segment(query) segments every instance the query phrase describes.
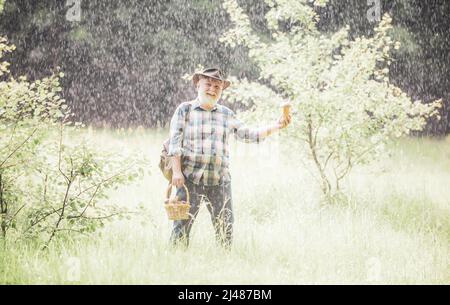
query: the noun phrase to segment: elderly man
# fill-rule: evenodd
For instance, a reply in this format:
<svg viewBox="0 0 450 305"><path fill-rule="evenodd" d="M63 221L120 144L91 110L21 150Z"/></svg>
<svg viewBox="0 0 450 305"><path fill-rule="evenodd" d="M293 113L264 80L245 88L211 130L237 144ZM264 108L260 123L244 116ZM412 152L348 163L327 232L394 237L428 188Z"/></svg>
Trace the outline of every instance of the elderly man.
<svg viewBox="0 0 450 305"><path fill-rule="evenodd" d="M207 207L211 217L217 239L226 249L230 247L232 239L233 212L232 207L231 179L229 171L229 158L228 139L231 134L245 142L259 142L275 131L286 127L290 122L290 116L286 118L282 117L276 122L266 127L255 129L248 128L236 118L235 113L225 106L218 104L222 91L230 86L230 81L226 80L219 69L213 68L194 74L193 81L198 93L197 99L180 104L175 111L170 123L169 156L173 157L173 168L172 185L177 186L177 196L185 201L186 195L183 185L187 187L190 194L190 211L191 217L187 220L178 220L174 222L171 241L174 245L180 243L187 247L189 243L189 234L195 219L199 211L199 207L202 197L206 198L208 202Z"/></svg>

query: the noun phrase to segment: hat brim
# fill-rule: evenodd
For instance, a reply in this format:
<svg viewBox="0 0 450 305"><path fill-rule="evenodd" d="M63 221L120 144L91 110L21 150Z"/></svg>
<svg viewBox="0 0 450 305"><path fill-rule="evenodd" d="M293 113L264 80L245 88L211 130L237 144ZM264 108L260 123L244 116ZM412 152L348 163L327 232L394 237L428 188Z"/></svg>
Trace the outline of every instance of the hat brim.
<svg viewBox="0 0 450 305"><path fill-rule="evenodd" d="M223 82L223 86L222 90L224 90L230 86L231 85L231 81L225 79L221 79L213 76L202 73L195 73L192 78L194 86L197 86L197 84L199 80L200 75L214 79L215 79L219 80Z"/></svg>

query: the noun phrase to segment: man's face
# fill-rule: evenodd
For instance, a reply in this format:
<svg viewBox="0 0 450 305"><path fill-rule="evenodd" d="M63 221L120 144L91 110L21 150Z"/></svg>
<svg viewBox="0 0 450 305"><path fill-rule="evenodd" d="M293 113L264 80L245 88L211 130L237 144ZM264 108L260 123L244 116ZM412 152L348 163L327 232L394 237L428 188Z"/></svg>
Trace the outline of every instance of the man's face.
<svg viewBox="0 0 450 305"><path fill-rule="evenodd" d="M207 77L201 77L197 84L198 95L202 103L207 104L214 105L220 98L222 93L223 87L223 82L219 80Z"/></svg>

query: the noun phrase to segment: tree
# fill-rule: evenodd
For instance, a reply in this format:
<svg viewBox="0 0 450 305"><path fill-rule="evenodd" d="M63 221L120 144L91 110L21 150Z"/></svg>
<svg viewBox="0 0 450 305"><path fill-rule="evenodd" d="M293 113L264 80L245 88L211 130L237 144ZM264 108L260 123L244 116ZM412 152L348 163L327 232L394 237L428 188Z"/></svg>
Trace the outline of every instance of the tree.
<svg viewBox="0 0 450 305"><path fill-rule="evenodd" d="M313 7L324 7L327 1L301 1L265 0L271 9L266 13L267 26L272 36L259 36L253 31L248 17L234 0L225 0L224 5L234 25L221 39L230 46L243 45L248 48L250 57L260 69L260 78L270 85L234 79L234 86L227 90L226 98L232 102L243 101L252 106L251 111L245 115L250 118L267 118L284 98L291 100L297 115L285 134L288 141L297 140L315 166L323 194L330 200L340 193L341 182L354 166L368 162L383 152L383 148L389 139L406 135L415 130L421 130L430 116L435 115L440 101L425 105L419 101L413 102L401 89L391 84L388 75L392 59L390 55L392 49L401 47L388 36L388 31L391 27L391 18L386 15L378 25L372 37L358 37L352 40L348 38L348 26L326 36L317 29L319 18Z"/></svg>

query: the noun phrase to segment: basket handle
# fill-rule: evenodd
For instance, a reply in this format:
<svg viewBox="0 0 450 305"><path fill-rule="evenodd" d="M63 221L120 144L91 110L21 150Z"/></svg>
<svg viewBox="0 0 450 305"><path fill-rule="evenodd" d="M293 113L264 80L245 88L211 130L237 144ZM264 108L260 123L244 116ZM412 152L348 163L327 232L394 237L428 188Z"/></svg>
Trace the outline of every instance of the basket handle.
<svg viewBox="0 0 450 305"><path fill-rule="evenodd" d="M168 200L170 197L172 189L172 183L169 183L168 188L166 194L166 198L168 203ZM187 198L187 203L190 203L190 197L188 189L184 183L183 186L185 190Z"/></svg>

